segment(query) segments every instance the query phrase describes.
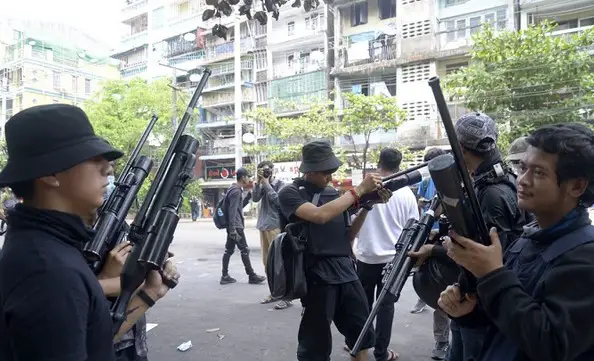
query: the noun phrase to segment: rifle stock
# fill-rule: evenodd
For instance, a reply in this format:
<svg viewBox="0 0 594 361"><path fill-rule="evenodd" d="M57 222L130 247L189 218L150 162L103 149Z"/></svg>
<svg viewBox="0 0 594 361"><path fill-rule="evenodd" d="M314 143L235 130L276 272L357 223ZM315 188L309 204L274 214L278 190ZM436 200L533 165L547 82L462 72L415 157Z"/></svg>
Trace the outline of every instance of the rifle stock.
<svg viewBox="0 0 594 361"><path fill-rule="evenodd" d="M435 221L435 211L439 205L438 197L434 197L428 210L419 221L410 218L405 225L395 247L396 253L392 261L384 267L383 287L374 304L372 309L354 346L350 351L351 356L355 358L360 351L362 343L377 314L385 297L389 294L395 297L394 302L398 301L407 278L415 264L416 260L411 259L407 254L412 251L418 251L426 242Z"/></svg>
<svg viewBox="0 0 594 361"><path fill-rule="evenodd" d="M192 178L195 164L195 157L199 144L197 140L190 136L183 133L191 117L211 73L209 69L205 69L201 79L193 95L174 135L148 192L130 228L129 238L133 245L133 250L128 256L124 265L120 279L121 285L121 293L112 306L111 312L114 325L114 333L117 334L127 315L127 309L129 302L137 290L144 281L151 270L157 270L162 271L166 256L179 220L178 213L183 200L183 191ZM163 282L172 289L177 285L177 281L164 279Z"/></svg>

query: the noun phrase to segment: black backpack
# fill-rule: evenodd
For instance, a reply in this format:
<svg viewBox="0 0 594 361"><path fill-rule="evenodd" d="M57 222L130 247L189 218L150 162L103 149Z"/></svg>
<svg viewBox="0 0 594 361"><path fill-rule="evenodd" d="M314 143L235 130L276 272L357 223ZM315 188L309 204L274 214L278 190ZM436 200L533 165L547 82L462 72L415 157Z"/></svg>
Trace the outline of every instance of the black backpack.
<svg viewBox="0 0 594 361"><path fill-rule="evenodd" d="M219 201L216 206L214 210L213 219L215 226L219 229L226 229L228 226L228 222L226 202L227 194L229 193L229 189L225 194Z"/></svg>
<svg viewBox="0 0 594 361"><path fill-rule="evenodd" d="M292 300L304 297L307 293L307 285L305 261L305 252L307 248L307 239L308 227L306 222L295 222L286 225L283 232L277 235L270 245L266 269L268 284L272 297L284 300ZM320 199L320 193L316 193L311 202L317 206Z"/></svg>

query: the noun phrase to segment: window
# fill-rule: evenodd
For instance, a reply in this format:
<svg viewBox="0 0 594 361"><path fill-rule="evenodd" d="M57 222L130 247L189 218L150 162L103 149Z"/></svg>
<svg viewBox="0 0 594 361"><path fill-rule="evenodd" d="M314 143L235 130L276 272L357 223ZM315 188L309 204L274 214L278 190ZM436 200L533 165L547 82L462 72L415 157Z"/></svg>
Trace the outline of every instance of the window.
<svg viewBox="0 0 594 361"><path fill-rule="evenodd" d="M378 4L379 18L381 19L385 19L392 18L396 17L396 0L378 0Z"/></svg>
<svg viewBox="0 0 594 361"><path fill-rule="evenodd" d="M455 26L455 22L452 20L446 22L447 40L447 42L452 42L456 40Z"/></svg>
<svg viewBox="0 0 594 361"><path fill-rule="evenodd" d="M481 18L479 15L478 17L474 17L470 18L470 34L473 34L479 31L480 30L481 22Z"/></svg>
<svg viewBox="0 0 594 361"><path fill-rule="evenodd" d="M91 93L91 80L89 79L85 79L85 94L87 94L87 95Z"/></svg>
<svg viewBox="0 0 594 361"><path fill-rule="evenodd" d="M486 23L490 23L490 24L494 23L495 19L495 15L491 13L492 14L486 14L484 17L484 22Z"/></svg>
<svg viewBox="0 0 594 361"><path fill-rule="evenodd" d="M76 76L72 76L72 92L77 93L78 91L78 77Z"/></svg>
<svg viewBox="0 0 594 361"><path fill-rule="evenodd" d="M594 24L594 17L589 17L591 18L584 18L579 20L579 27L593 26Z"/></svg>
<svg viewBox="0 0 594 361"><path fill-rule="evenodd" d="M558 28L557 26L556 30L563 30L574 29L578 27L578 19L569 19L571 20L560 21L556 23L558 23Z"/></svg>
<svg viewBox="0 0 594 361"><path fill-rule="evenodd" d="M287 24L288 30L288 36L293 36L295 33L295 22L292 21Z"/></svg>
<svg viewBox="0 0 594 361"><path fill-rule="evenodd" d="M53 87L55 88L59 88L61 83L61 74L58 72L54 71L53 74Z"/></svg>
<svg viewBox="0 0 594 361"><path fill-rule="evenodd" d="M164 7L160 7L158 8L153 10L152 24L152 28L154 29L158 29L163 27L165 22L165 11Z"/></svg>
<svg viewBox="0 0 594 361"><path fill-rule="evenodd" d="M449 75L454 73L462 69L463 68L468 66L468 62L460 62L462 63L458 63L450 64L446 65L445 71L446 75Z"/></svg>
<svg viewBox="0 0 594 361"><path fill-rule="evenodd" d="M497 29L499 30L503 30L506 28L506 24L507 10L503 9L502 10L498 10L496 14L497 22Z"/></svg>
<svg viewBox="0 0 594 361"><path fill-rule="evenodd" d="M457 39L462 39L466 37L466 19L456 20L456 30L457 28L456 35Z"/></svg>
<svg viewBox="0 0 594 361"><path fill-rule="evenodd" d="M421 36L428 35L431 33L431 20L426 20L424 21L420 21L404 24L402 24L402 38L404 39Z"/></svg>
<svg viewBox="0 0 594 361"><path fill-rule="evenodd" d="M361 2L351 5L351 26L356 26L366 24L368 21L368 6L367 2Z"/></svg>

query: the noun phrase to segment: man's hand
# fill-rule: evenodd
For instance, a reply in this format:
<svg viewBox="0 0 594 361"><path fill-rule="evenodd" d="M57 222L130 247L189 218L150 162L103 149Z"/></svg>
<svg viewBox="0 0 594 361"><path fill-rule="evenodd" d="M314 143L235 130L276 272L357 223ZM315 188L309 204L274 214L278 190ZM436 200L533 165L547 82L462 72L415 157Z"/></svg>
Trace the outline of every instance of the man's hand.
<svg viewBox="0 0 594 361"><path fill-rule="evenodd" d="M130 242L123 242L115 247L108 255L105 263L98 277L100 279L106 279L119 277L123 266L127 257L132 250L132 246Z"/></svg>
<svg viewBox="0 0 594 361"><path fill-rule="evenodd" d="M480 278L493 271L503 267L502 247L495 227L490 229L490 235L491 245L486 246L469 239L453 233L450 234L450 237L445 237L444 246L447 250L447 255L458 264L472 273L475 277Z"/></svg>
<svg viewBox="0 0 594 361"><path fill-rule="evenodd" d="M465 302L461 302L462 298L459 286L455 285L448 286L440 295L440 297L438 300L438 304L441 309L449 315L453 317L460 317L468 314L473 311L477 304L477 299L475 295L466 295L464 301Z"/></svg>
<svg viewBox="0 0 594 361"><path fill-rule="evenodd" d="M356 187L356 192L359 196L359 197L365 194L370 193L382 187L382 179L380 175L376 173L367 174L363 182Z"/></svg>
<svg viewBox="0 0 594 361"><path fill-rule="evenodd" d="M258 168L256 173L257 175L257 182L260 183L261 183L262 179L264 179L263 169L262 168Z"/></svg>
<svg viewBox="0 0 594 361"><path fill-rule="evenodd" d="M425 244L418 250L420 251L414 252L412 251L408 253L408 256L416 259L417 260L415 266L419 266L423 264L431 255L434 245L429 244Z"/></svg>
<svg viewBox="0 0 594 361"><path fill-rule="evenodd" d="M172 280L179 281L180 275L176 267L172 261L167 261L163 268L163 272L161 273L158 271L150 271L148 275L143 288L151 298L155 301L164 297L169 290L169 288L163 281L163 277Z"/></svg>
<svg viewBox="0 0 594 361"><path fill-rule="evenodd" d="M232 229L229 233L229 236L235 241L239 241L240 237L236 229Z"/></svg>

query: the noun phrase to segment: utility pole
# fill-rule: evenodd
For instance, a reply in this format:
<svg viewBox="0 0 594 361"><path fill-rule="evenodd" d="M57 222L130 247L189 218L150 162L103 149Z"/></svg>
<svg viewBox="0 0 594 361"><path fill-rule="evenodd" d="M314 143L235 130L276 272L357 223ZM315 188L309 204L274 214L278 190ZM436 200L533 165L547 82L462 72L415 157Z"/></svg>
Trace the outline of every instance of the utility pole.
<svg viewBox="0 0 594 361"><path fill-rule="evenodd" d="M235 72L234 85L234 98L235 142L235 167L236 171L241 167L243 162L242 139L242 93L241 50L240 41L241 43L240 21L239 16L235 15L234 34L234 68Z"/></svg>

